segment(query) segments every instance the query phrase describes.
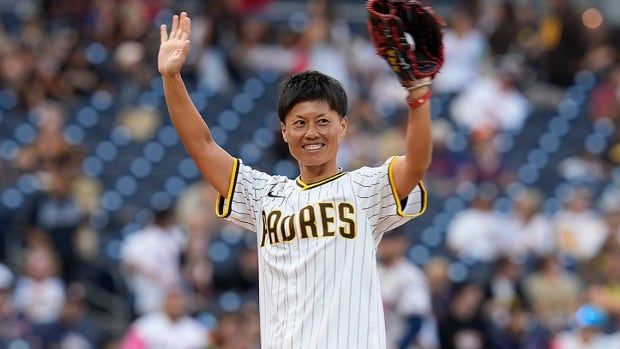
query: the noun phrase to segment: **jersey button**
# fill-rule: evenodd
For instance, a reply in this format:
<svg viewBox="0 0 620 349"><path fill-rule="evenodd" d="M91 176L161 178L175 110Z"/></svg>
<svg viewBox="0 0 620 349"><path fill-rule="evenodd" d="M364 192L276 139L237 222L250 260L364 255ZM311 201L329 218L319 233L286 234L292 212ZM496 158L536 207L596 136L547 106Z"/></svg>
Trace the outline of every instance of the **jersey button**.
<svg viewBox="0 0 620 349"><path fill-rule="evenodd" d="M297 246L293 246L292 249L296 251L298 250L298 247Z"/></svg>

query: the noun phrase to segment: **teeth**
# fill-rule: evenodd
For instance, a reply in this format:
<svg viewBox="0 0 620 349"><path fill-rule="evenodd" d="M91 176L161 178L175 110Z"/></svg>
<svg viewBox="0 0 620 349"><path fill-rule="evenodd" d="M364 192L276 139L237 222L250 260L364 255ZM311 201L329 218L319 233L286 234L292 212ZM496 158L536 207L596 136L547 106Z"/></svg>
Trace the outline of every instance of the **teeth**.
<svg viewBox="0 0 620 349"><path fill-rule="evenodd" d="M310 150L315 150L319 149L324 145L320 144L311 144L309 145L305 145L304 148Z"/></svg>

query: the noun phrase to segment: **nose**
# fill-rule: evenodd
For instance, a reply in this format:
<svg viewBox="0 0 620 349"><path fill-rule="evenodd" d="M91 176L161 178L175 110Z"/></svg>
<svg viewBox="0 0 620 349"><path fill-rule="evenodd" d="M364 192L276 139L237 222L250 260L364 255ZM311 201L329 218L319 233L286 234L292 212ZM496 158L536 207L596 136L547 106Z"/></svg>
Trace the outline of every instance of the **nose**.
<svg viewBox="0 0 620 349"><path fill-rule="evenodd" d="M311 123L310 123L305 134L305 138L313 139L318 137L319 136L318 127L315 125Z"/></svg>

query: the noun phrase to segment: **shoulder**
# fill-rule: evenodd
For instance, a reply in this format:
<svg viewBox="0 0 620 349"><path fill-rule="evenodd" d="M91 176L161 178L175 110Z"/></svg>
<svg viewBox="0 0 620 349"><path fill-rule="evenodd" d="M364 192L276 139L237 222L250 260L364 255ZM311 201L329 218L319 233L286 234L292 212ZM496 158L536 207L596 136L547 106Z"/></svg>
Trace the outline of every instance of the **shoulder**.
<svg viewBox="0 0 620 349"><path fill-rule="evenodd" d="M392 163L397 157L390 157L382 164L378 166L365 166L349 172L352 178L360 178L375 179L375 180L384 176L388 175L389 169Z"/></svg>
<svg viewBox="0 0 620 349"><path fill-rule="evenodd" d="M239 178L237 178L238 182L240 180L245 182L253 186L265 186L272 185L285 182L291 179L284 176L278 175L274 175L261 170L255 169L252 167L243 163L243 161L237 159L235 172Z"/></svg>

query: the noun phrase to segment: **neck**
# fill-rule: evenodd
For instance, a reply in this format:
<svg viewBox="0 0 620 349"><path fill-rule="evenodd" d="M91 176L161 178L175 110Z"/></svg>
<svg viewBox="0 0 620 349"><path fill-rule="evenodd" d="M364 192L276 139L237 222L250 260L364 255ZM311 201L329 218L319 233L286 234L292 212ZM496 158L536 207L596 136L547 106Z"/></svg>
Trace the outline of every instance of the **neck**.
<svg viewBox="0 0 620 349"><path fill-rule="evenodd" d="M341 172L341 169L339 169L335 162L330 164L325 164L317 166L308 166L300 165L300 177L303 182L307 184L315 183L335 175Z"/></svg>

